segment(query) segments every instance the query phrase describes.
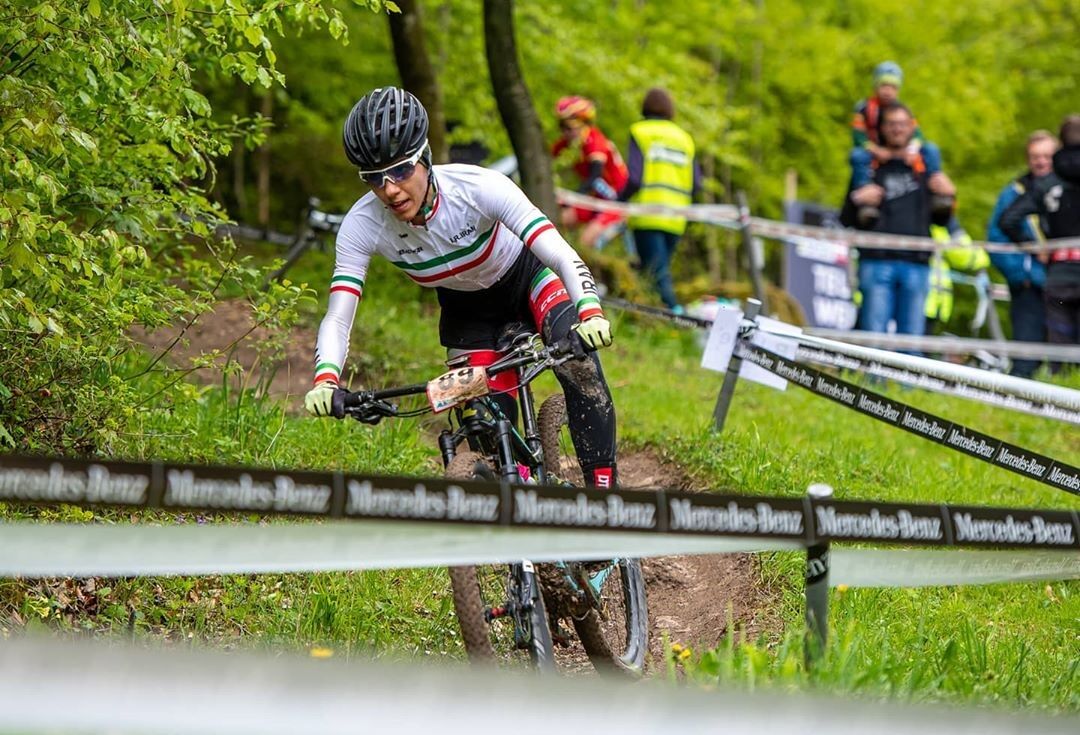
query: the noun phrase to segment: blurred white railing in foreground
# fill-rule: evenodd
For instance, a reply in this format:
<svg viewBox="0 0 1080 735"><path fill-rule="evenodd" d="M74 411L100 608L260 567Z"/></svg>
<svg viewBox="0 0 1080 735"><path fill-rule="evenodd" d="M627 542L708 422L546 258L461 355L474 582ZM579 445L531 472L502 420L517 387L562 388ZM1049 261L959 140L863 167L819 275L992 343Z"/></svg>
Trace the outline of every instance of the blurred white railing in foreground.
<svg viewBox="0 0 1080 735"><path fill-rule="evenodd" d="M145 650L101 643L19 639L4 641L0 667L0 732L285 734L381 732L454 734L505 731L520 735L587 732L638 733L686 733L721 732L727 735L760 735L764 733L850 735L947 732L951 735L1072 734L1080 731L1078 718L1053 718L937 706L917 706L788 695L678 688L645 682L634 684L589 678L559 679L451 668L189 650Z"/></svg>

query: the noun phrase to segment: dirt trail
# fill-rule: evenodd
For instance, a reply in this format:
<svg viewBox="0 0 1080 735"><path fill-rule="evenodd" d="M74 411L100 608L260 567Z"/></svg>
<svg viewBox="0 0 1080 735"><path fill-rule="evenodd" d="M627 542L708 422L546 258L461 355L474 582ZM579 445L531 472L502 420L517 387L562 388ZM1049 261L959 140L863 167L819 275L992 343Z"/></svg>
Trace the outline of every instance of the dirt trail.
<svg viewBox="0 0 1080 735"><path fill-rule="evenodd" d="M779 630L779 623L768 593L761 582L756 555L747 554L663 557L646 560L643 565L646 576L651 629L650 652L655 663L662 659L664 632L670 640L696 649L712 647L727 635L729 623L751 641L760 634ZM311 354L315 340L314 330L293 329L285 353L269 363L257 348L268 336L258 328L240 342L231 357L243 368L249 386L261 376L273 376L267 389L271 396L289 400L298 411L301 397L309 388L311 376ZM251 328L251 311L243 301L222 301L212 313L204 315L185 333L183 340L171 352L166 361L177 367L186 367L202 353L224 349ZM619 465L620 484L632 488L658 487L697 490L680 467L659 457L653 450L621 454ZM168 329L135 336L156 351L169 346L179 330ZM197 379L215 383L221 380L219 371L204 370L192 374Z"/></svg>
<svg viewBox="0 0 1080 735"><path fill-rule="evenodd" d="M752 554L674 556L648 559L643 562L647 588L650 624L650 650L655 670L663 656L663 633L667 633L669 640L696 649L713 647L727 636L729 623L740 636L750 640L780 629L780 622L775 612L775 604L761 582L757 557ZM621 456L619 463L620 484L627 487L659 487L688 490L695 489L687 476L677 465L663 460L649 449Z"/></svg>
<svg viewBox="0 0 1080 735"><path fill-rule="evenodd" d="M163 361L172 368L187 369L202 355L223 351L242 368L242 373L234 378L233 385L252 387L268 382L266 390L269 395L288 401L293 412L302 410L302 397L310 389L313 372L313 358L316 333L313 329L294 328L290 330L284 353L265 355L262 347L271 335L262 327L253 329L252 310L244 300L219 301L213 312L203 314L185 332ZM141 329L132 329L132 338L144 344L155 356L168 347L180 333L180 327L168 327L148 333ZM217 369L197 369L189 376L198 383L221 383L221 373L226 361L224 355L214 362ZM230 346L239 339L234 350Z"/></svg>

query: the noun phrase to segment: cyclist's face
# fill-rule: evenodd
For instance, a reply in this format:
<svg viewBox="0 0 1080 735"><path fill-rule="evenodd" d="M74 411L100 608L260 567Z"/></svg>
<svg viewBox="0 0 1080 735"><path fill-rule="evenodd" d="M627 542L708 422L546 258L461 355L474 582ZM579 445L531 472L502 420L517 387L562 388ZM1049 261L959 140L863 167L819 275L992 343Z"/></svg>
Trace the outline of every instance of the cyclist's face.
<svg viewBox="0 0 1080 735"><path fill-rule="evenodd" d="M1033 142L1028 146L1027 153L1027 157L1029 169L1033 176L1038 177L1046 176L1052 171L1053 163L1053 157L1056 147L1055 141L1050 139L1041 139Z"/></svg>
<svg viewBox="0 0 1080 735"><path fill-rule="evenodd" d="M405 222L412 220L417 217L423 205L428 189L428 168L422 164L417 164L411 176L403 181L395 182L388 178L384 178L382 186L371 187L376 195L396 219Z"/></svg>

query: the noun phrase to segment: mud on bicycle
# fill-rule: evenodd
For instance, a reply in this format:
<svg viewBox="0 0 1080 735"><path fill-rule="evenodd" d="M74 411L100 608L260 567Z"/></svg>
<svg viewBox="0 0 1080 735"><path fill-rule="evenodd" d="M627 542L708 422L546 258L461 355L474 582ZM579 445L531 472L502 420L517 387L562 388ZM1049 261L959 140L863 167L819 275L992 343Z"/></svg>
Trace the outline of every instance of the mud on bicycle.
<svg viewBox="0 0 1080 735"><path fill-rule="evenodd" d="M571 485L582 478L568 436L565 398L560 394L551 396L536 411L530 383L540 374L567 361L585 358L584 345L575 335L546 347L538 336L519 327L511 329L499 349L501 357L486 367L466 365L467 355L447 361L450 371L428 382L381 390L335 391L332 414L374 424L384 418L402 418L449 411L449 426L441 431L437 440L447 479ZM449 569L454 604L469 660L482 663L506 663L519 658L542 671L555 671L555 643L569 645L570 635L561 624L568 619L594 667L600 672L641 673L646 652L648 631L645 585L638 559L614 559L598 561L534 564L528 559L500 565L462 566ZM488 378L509 371L514 372L521 429L507 416L489 385ZM426 394L429 405L404 411L392 399Z"/></svg>

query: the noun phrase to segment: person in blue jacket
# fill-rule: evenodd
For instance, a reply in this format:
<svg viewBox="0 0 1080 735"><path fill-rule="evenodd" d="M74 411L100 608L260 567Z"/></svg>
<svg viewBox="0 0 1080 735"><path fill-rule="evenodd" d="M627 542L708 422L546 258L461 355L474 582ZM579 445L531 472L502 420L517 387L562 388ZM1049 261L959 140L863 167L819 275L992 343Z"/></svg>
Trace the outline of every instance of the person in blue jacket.
<svg viewBox="0 0 1080 735"><path fill-rule="evenodd" d="M990 253L991 262L1005 276L1011 295L1010 311L1014 341L1044 342L1046 338L1046 325L1044 295L1046 272L1044 264L1031 253ZM1011 243L1010 239L1000 228L1000 219L1005 210L1037 180L1051 173L1053 156L1059 146L1057 138L1047 130L1037 130L1029 136L1026 148L1028 171L1008 184L1000 193L988 224L988 241L998 243ZM1039 360L1014 360L1011 374L1029 379L1039 366ZM1030 221L1025 222L1026 240L1033 241L1044 239L1038 223Z"/></svg>

